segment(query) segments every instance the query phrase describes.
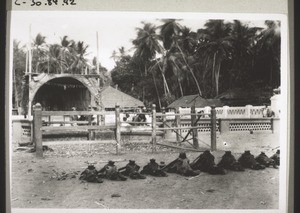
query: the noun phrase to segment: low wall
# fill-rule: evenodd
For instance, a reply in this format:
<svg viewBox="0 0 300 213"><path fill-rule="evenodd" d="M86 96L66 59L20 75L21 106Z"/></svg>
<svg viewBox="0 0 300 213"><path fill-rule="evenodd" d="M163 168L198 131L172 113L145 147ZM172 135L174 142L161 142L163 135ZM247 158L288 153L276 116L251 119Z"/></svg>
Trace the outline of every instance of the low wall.
<svg viewBox="0 0 300 213"><path fill-rule="evenodd" d="M22 118L18 118L16 119L12 119L12 141L14 142L23 143L27 143L31 141L32 139L32 120Z"/></svg>
<svg viewBox="0 0 300 213"><path fill-rule="evenodd" d="M216 131L221 133L221 134L230 132L249 131L251 130L256 131L262 131L279 132L279 128L280 120L279 118L218 118L217 121L217 126ZM204 118L198 121L198 127L199 125L198 133L203 133L211 131L211 119ZM191 125L190 120L186 119L182 119L180 122L180 127L190 127ZM172 130L166 130L166 134L165 137L168 138L174 137L177 134ZM169 127L175 127L175 120L168 120L166 126ZM183 130L177 131L184 135L190 130L188 128Z"/></svg>
<svg viewBox="0 0 300 213"><path fill-rule="evenodd" d="M256 131L262 131L279 132L280 126L280 118L218 118L217 121L217 132L224 133L244 131L247 131L251 130ZM12 120L12 127L13 141L20 143L26 143L31 141L32 137L32 120L28 119L16 118ZM121 129L122 141L151 141L151 126L122 126ZM211 120L207 118L202 118L198 123L199 128L197 133L203 133L211 131ZM96 140L109 139L115 139L114 131L108 132L99 132L95 131L94 137ZM176 133L172 130L165 130L164 139L172 138L176 137ZM182 119L180 126L185 127L191 127L190 120L186 119ZM167 120L166 127L174 127L175 125L174 120ZM184 137L190 129L185 129L183 130L178 130ZM163 132L158 130L157 135L158 139L159 138L163 137Z"/></svg>
<svg viewBox="0 0 300 213"><path fill-rule="evenodd" d="M249 130L258 131L267 131L278 132L279 130L279 125L280 119L278 118L259 118L245 119L238 118L234 119L219 119L220 131L221 135L223 133L229 132L244 131L251 131Z"/></svg>

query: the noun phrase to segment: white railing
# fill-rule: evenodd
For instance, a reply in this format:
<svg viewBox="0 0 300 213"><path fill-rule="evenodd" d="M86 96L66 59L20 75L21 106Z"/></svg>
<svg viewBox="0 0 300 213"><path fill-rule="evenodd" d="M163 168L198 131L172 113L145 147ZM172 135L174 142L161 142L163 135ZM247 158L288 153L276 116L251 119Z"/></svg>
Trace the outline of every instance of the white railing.
<svg viewBox="0 0 300 213"><path fill-rule="evenodd" d="M216 107L216 114L217 118L262 118L263 116L263 110L264 106L257 106L247 105L243 107L232 107L226 106L220 107ZM202 111L206 114L210 114L211 107L207 106L208 107L200 108L196 108L196 112L198 112ZM183 114L191 112L191 108L179 108L179 112ZM184 119L190 119L190 116L186 115L185 115L180 118ZM206 115L203 117L207 117L210 115ZM278 117L278 113L277 116L275 113L275 117Z"/></svg>

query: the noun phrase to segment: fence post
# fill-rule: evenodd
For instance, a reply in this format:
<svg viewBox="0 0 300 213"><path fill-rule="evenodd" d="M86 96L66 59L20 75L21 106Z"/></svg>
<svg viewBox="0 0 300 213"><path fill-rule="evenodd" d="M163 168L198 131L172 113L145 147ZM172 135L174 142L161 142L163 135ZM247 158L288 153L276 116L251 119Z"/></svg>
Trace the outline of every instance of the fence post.
<svg viewBox="0 0 300 213"><path fill-rule="evenodd" d="M223 106L223 118L227 118L228 116L228 112L229 106Z"/></svg>
<svg viewBox="0 0 300 213"><path fill-rule="evenodd" d="M165 113L166 115L166 111L165 107L162 107L161 111L162 109L162 116L163 114L162 118L163 124L163 128L167 127L166 126L166 118ZM166 130L163 130L163 139L165 139Z"/></svg>
<svg viewBox="0 0 300 213"><path fill-rule="evenodd" d="M116 136L116 153L119 154L120 154L121 148L121 130L120 113L120 107L121 106L117 105L115 107L115 118L116 128L115 132Z"/></svg>
<svg viewBox="0 0 300 213"><path fill-rule="evenodd" d="M206 114L210 113L211 107L207 106L204 108L204 113ZM205 115L205 119L206 118L209 116Z"/></svg>
<svg viewBox="0 0 300 213"><path fill-rule="evenodd" d="M179 107L177 107L175 113L179 115L177 115L175 116L176 122L176 127L180 127L181 125L181 119L179 113L180 115ZM181 141L181 136L180 138L181 134L181 129L178 129L176 135L176 140L179 144Z"/></svg>
<svg viewBox="0 0 300 213"><path fill-rule="evenodd" d="M42 125L42 109L41 104L37 103L34 107L33 120L33 124L34 128L33 132L34 134L33 138L35 146L36 152L36 156L40 158L44 157L43 156L42 135L41 129Z"/></svg>
<svg viewBox="0 0 300 213"><path fill-rule="evenodd" d="M156 152L156 105L154 104L152 104L152 152Z"/></svg>
<svg viewBox="0 0 300 213"><path fill-rule="evenodd" d="M247 105L245 106L246 112L245 118L246 117L247 118L251 118L251 111L252 105Z"/></svg>
<svg viewBox="0 0 300 213"><path fill-rule="evenodd" d="M211 149L212 151L216 151L216 113L215 106L211 106Z"/></svg>
<svg viewBox="0 0 300 213"><path fill-rule="evenodd" d="M88 140L92 140L92 130L88 130ZM91 126L92 122L92 116L90 115L88 115L88 125Z"/></svg>
<svg viewBox="0 0 300 213"><path fill-rule="evenodd" d="M272 133L274 133L274 119L272 118L270 119L271 129Z"/></svg>
<svg viewBox="0 0 300 213"><path fill-rule="evenodd" d="M193 129L192 128L193 136L193 143L194 147L198 149L199 148L198 137L198 129L194 129L193 127L195 127L199 124L196 124L196 116L195 114L196 112L194 104L191 108L191 126Z"/></svg>

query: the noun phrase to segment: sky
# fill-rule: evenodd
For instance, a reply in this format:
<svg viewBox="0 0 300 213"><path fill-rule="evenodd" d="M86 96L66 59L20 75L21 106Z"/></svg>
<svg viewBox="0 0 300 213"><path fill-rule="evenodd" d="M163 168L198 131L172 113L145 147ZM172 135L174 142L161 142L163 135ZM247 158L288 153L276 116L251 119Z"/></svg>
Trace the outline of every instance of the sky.
<svg viewBox="0 0 300 213"><path fill-rule="evenodd" d="M39 33L46 37L46 43L50 44L59 43L62 37L66 35L71 39L78 41L84 41L85 44L89 45L87 58L91 60L93 57L97 56L97 45L96 34L98 31L99 47L99 60L102 66L106 67L109 71L113 69L115 64L111 57L114 50L118 50L123 45L127 51L133 48L132 41L136 36L136 27L142 27L141 21L153 23L157 26L161 24L160 18L174 18L181 19L179 23L190 28L195 31L203 26L208 19L223 19L228 20L237 19L245 21L251 26L255 26L264 27L264 20L270 17L258 15L258 16L252 14L251 16L243 14L235 15L184 13L152 13L130 12L100 12L96 11L92 12L80 11L82 12L64 11L13 11L11 15L10 43L15 39L19 41L24 45L29 42L30 30L31 25L31 41Z"/></svg>

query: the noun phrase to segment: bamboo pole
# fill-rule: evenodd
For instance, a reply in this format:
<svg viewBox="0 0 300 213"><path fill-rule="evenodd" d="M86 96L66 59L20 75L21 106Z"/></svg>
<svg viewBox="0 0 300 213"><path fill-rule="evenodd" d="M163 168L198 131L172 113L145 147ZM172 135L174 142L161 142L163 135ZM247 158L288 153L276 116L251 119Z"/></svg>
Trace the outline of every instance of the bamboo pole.
<svg viewBox="0 0 300 213"><path fill-rule="evenodd" d="M32 105L30 98L30 85L31 81L32 65L32 59L31 44L31 24L29 27L29 63L28 61L29 65L29 67L28 74L29 72L28 79L29 77L28 84L28 89L29 93L28 98L29 96L28 105L28 117L31 117L31 103Z"/></svg>
<svg viewBox="0 0 300 213"><path fill-rule="evenodd" d="M97 47L97 57L96 64L97 70L97 74L99 74L99 43L98 30L96 33Z"/></svg>

